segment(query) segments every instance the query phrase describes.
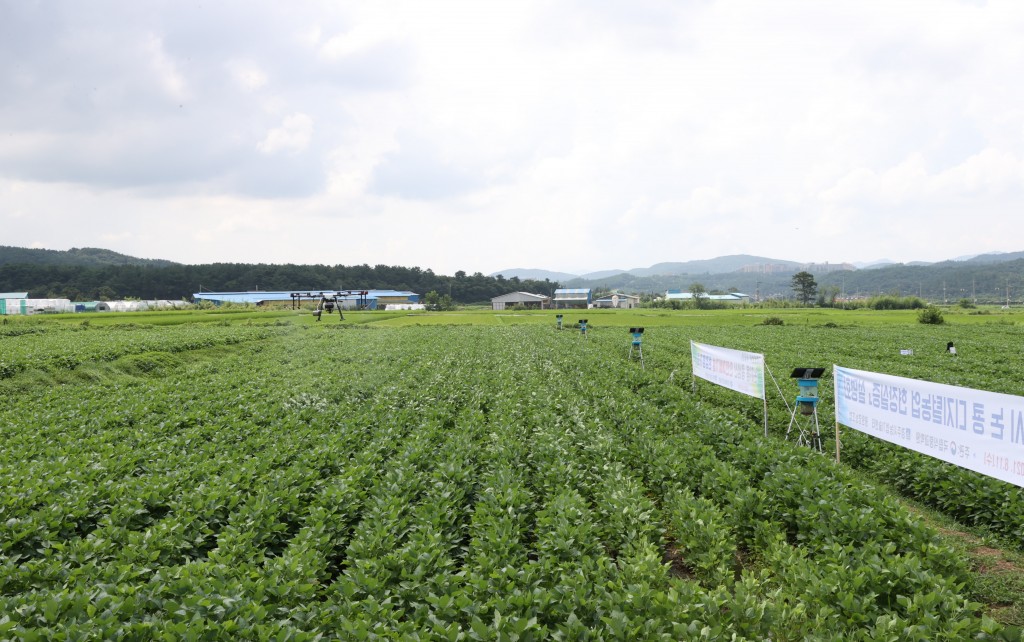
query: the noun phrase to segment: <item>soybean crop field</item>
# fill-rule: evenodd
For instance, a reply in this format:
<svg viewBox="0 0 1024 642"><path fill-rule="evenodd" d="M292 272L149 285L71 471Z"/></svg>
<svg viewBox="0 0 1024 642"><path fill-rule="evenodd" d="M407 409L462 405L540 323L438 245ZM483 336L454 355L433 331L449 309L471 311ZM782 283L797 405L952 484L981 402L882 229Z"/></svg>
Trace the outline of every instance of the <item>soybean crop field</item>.
<svg viewBox="0 0 1024 642"><path fill-rule="evenodd" d="M595 322L586 338L570 328L556 332L552 316L522 324L375 325L370 315L341 323L95 325L36 323L0 327L0 639L509 640L911 640L1020 639L1020 549L1024 538L1024 499L1021 489L844 431L842 461L783 439L788 417L781 395L770 403L768 437L763 433L760 403L690 380L689 340L766 353L769 368L783 378L792 367L842 365L1022 395L1020 326L1011 323L947 327L652 324L644 338L645 365L628 358L629 336L619 324ZM1005 551L1008 576L996 597L970 556L945 532L961 528ZM828 383L822 385L822 424L831 425ZM955 340L961 354L951 359L941 348Z"/></svg>

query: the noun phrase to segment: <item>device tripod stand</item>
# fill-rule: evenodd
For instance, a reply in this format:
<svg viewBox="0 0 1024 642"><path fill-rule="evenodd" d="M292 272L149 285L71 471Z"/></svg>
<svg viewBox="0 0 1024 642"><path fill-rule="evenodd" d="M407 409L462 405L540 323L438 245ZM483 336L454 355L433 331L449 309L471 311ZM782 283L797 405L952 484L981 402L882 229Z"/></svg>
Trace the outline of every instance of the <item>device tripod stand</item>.
<svg viewBox="0 0 1024 642"><path fill-rule="evenodd" d="M642 346L642 335L644 332L644 327L634 327L629 329L629 331L633 336L628 357L631 361L633 357L634 350L637 352L639 360L643 369L645 369Z"/></svg>
<svg viewBox="0 0 1024 642"><path fill-rule="evenodd" d="M797 443L819 451L823 451L817 411L818 400L818 381L824 372L824 368L795 368L790 377L796 379L799 389L799 393L791 413L791 417L785 438L789 439L795 426L797 432Z"/></svg>

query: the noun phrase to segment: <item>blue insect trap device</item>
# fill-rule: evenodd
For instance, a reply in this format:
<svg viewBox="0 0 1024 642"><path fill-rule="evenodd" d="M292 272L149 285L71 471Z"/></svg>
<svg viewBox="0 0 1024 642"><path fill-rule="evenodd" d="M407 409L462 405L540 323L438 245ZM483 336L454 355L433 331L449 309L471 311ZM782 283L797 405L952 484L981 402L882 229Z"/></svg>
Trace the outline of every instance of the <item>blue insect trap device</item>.
<svg viewBox="0 0 1024 642"><path fill-rule="evenodd" d="M796 398L798 410L802 415L809 416L815 414L816 408L818 401L818 380L814 379L798 379L799 394Z"/></svg>
<svg viewBox="0 0 1024 642"><path fill-rule="evenodd" d="M582 336L585 337L587 336L587 327L588 319L580 319L578 322Z"/></svg>
<svg viewBox="0 0 1024 642"><path fill-rule="evenodd" d="M632 336L632 337L629 355L628 359L632 359L634 350L637 352L642 368L644 368L644 364L642 348L642 336L644 332L644 327L633 327L628 330Z"/></svg>
<svg viewBox="0 0 1024 642"><path fill-rule="evenodd" d="M824 372L825 368L795 368L789 377L797 380L798 392L792 412L789 426L786 433L787 439L795 425L798 432L797 443L821 451L821 440L817 414L818 394L818 383Z"/></svg>
<svg viewBox="0 0 1024 642"><path fill-rule="evenodd" d="M557 314L556 317L556 327L559 331L560 330L562 329L563 319L563 315L561 314Z"/></svg>

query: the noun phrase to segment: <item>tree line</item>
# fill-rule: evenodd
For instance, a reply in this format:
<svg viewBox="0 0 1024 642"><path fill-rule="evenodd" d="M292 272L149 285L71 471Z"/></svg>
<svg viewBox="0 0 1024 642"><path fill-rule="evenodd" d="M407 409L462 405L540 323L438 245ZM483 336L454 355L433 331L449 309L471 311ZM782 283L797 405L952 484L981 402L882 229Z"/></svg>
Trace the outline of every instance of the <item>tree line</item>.
<svg viewBox="0 0 1024 642"><path fill-rule="evenodd" d="M28 291L30 298L67 298L75 301L112 300L128 298L177 300L190 298L199 291L301 290L382 289L406 290L425 295L430 292L449 296L452 301L462 304L489 302L490 298L515 291L524 291L551 296L559 284L553 281L484 276L481 272L470 274L460 270L452 276L437 274L429 269L383 265L293 265L218 263L218 264L153 266L141 265L115 265L93 266L41 264L0 264L0 292Z"/></svg>

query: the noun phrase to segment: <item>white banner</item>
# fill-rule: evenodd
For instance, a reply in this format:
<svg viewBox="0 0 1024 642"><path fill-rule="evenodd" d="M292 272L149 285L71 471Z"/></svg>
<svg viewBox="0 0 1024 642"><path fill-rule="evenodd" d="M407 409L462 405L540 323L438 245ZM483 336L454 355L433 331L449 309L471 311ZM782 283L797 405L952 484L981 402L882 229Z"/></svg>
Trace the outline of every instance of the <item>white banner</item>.
<svg viewBox="0 0 1024 642"><path fill-rule="evenodd" d="M764 355L697 343L691 340L691 356L693 375L746 395L765 400Z"/></svg>
<svg viewBox="0 0 1024 642"><path fill-rule="evenodd" d="M844 368L834 365L836 421L840 424L904 447L1024 488L1024 397L971 389Z"/></svg>

